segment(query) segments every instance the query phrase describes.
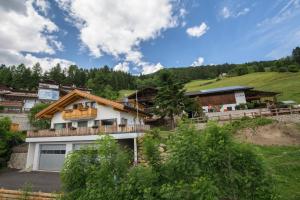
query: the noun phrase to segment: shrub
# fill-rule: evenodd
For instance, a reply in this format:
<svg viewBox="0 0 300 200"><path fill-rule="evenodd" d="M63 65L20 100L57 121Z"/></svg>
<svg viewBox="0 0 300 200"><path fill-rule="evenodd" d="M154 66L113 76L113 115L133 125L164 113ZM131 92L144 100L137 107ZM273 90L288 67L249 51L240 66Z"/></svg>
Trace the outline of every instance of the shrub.
<svg viewBox="0 0 300 200"><path fill-rule="evenodd" d="M24 142L24 137L22 133L18 132L13 132L15 133L10 132L10 130L11 120L7 117L3 117L5 118L0 118L0 168L5 167L10 157L12 151L11 151L13 146L20 144Z"/></svg>
<svg viewBox="0 0 300 200"><path fill-rule="evenodd" d="M129 168L128 164L129 159L120 150L118 146L113 139L106 137L100 141L99 145L88 153L83 150L72 153L67 159L62 172L62 178L66 194L65 199L113 199L140 200L145 199L154 200L175 200L183 199L192 200L196 199L205 200L230 199L255 199L268 200L276 198L271 180L266 171L260 158L247 146L235 143L231 136L231 129L218 127L216 124L210 123L206 129L202 131L196 130L192 123L186 122L180 125L173 135L171 135L167 145L168 148L166 160L155 158L160 156L155 149L159 143L157 132L151 133L144 138L148 163L146 166L136 166ZM249 122L246 118L240 123ZM264 121L258 121L254 123L262 124Z"/></svg>
<svg viewBox="0 0 300 200"><path fill-rule="evenodd" d="M288 71L291 72L298 72L299 70L299 66L295 64L293 65L289 65L288 67Z"/></svg>
<svg viewBox="0 0 300 200"><path fill-rule="evenodd" d="M31 108L29 113L28 116L29 121L32 126L39 129L46 129L50 128L50 121L46 119L36 119L35 116L36 114L47 107L48 107L48 104L40 103Z"/></svg>
<svg viewBox="0 0 300 200"><path fill-rule="evenodd" d="M288 70L288 68L286 67L279 67L278 70L278 72L287 72Z"/></svg>

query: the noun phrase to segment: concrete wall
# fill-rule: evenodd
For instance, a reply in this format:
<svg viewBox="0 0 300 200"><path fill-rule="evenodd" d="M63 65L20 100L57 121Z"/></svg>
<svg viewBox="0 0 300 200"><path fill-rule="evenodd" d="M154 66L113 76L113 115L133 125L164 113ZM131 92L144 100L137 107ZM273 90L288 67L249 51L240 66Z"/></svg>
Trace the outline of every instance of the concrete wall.
<svg viewBox="0 0 300 200"><path fill-rule="evenodd" d="M24 131L30 130L31 128L28 118L27 113L0 113L0 118L5 117L9 117L13 123L19 124L19 130Z"/></svg>

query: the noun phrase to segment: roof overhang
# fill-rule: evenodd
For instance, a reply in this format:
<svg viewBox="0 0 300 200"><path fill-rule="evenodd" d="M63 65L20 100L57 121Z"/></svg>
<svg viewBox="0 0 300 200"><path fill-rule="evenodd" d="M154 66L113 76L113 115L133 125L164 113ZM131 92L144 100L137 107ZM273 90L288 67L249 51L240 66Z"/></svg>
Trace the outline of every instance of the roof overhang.
<svg viewBox="0 0 300 200"><path fill-rule="evenodd" d="M78 90L73 90L73 91L64 96L57 101L35 115L36 118L52 118L55 113L61 111L65 109L65 107L78 100L84 98L89 99L96 102L101 105L109 106L117 110L125 112L133 112L133 110L126 107L122 104L94 95L93 95L89 93Z"/></svg>

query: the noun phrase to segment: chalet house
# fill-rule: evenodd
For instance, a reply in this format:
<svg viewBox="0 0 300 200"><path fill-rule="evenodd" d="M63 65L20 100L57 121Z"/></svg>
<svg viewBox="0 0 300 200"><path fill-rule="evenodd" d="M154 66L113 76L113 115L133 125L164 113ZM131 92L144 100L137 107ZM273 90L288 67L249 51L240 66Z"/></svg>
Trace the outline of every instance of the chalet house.
<svg viewBox="0 0 300 200"><path fill-rule="evenodd" d="M38 96L37 94L33 92L23 91L17 91L5 86L6 85L0 85L0 105L3 109L4 112L25 112L30 110L35 104L39 102Z"/></svg>
<svg viewBox="0 0 300 200"><path fill-rule="evenodd" d="M190 92L186 92L185 95L191 98L195 98L199 101L200 105L202 105L204 112L223 112L233 110L235 110L237 105L242 104L249 102L261 102L259 103L268 102L276 102L276 95L279 93L264 91L256 90L252 87L240 86L229 86L231 87L212 88L214 89L203 90ZM145 111L151 111L154 106L154 100L157 93L157 89L153 88L146 88L139 91L128 96L128 102L135 102L137 98L138 103L142 104Z"/></svg>
<svg viewBox="0 0 300 200"><path fill-rule="evenodd" d="M74 90L61 98L37 114L36 117L42 119L51 119L51 129L43 130L28 131L26 141L29 145L28 151L26 168L30 170L60 171L65 158L68 153L87 145L92 144L106 134L111 136L121 144L133 149L134 155L133 161L137 163L137 137L141 136L150 127L144 124L144 119L147 115L145 112L129 106L96 96L89 93L78 90Z"/></svg>
<svg viewBox="0 0 300 200"><path fill-rule="evenodd" d="M254 102L254 101L262 103L265 102L276 102L276 95L279 94L275 92L271 92L255 90L253 87L239 86L232 86L226 87L216 88L198 91L192 92L187 92L186 95L191 98L196 98L199 102L205 112L223 112L235 110L237 105L244 104L248 102Z"/></svg>

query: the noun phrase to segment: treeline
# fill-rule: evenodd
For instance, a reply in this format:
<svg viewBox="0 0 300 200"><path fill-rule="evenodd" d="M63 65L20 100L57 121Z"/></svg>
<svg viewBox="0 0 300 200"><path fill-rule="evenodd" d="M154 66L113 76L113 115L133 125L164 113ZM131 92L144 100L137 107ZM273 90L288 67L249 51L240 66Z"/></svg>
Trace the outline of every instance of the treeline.
<svg viewBox="0 0 300 200"><path fill-rule="evenodd" d="M108 98L114 99L118 98L118 91L124 89L140 89L146 87L152 86L154 87L159 86L159 74L164 71L169 71L174 74L174 75L179 82L184 83L198 79L208 79L217 78L222 75L231 76L238 76L255 72L273 71L280 72L298 72L300 68L300 47L295 48L290 56L278 60L268 61L251 62L242 64L228 64L212 65L193 67L170 68L164 69L152 74L136 76L120 71L115 71L107 66L100 68L84 69L74 65L69 66L68 68L64 69L58 64L47 71L43 72L39 62L33 66L26 66L23 64L16 66L12 66L0 65L0 83L19 90L24 90L33 91L37 90L38 84L40 81L47 80L52 80L59 84L68 85L74 85L78 87L88 87L96 94Z"/></svg>
<svg viewBox="0 0 300 200"><path fill-rule="evenodd" d="M67 85L74 85L78 87L87 87L92 89L94 93L108 98L116 98L118 95L118 91L122 89L136 89L136 77L132 76L131 74L119 71L114 71L107 66L100 68L86 69L80 68L76 65L72 65L65 69L64 69L58 64L52 68L48 71L43 72L39 62L32 67L26 66L23 64L16 66L12 66L0 65L0 84L19 90L36 91L38 87L39 82L43 81L52 80L58 84Z"/></svg>
<svg viewBox="0 0 300 200"><path fill-rule="evenodd" d="M268 61L257 61L240 64L228 64L228 63L216 65L210 65L193 67L177 68L172 68L164 69L158 72L148 75L140 77L138 81L141 88L148 85L154 86L158 83L157 79L160 72L166 70L171 71L178 80L184 83L188 82L192 80L201 79L207 79L218 78L218 77L226 74L226 76L239 76L244 75L249 73L270 71L279 72L298 72L300 69L300 47L296 47L290 56L276 60Z"/></svg>

